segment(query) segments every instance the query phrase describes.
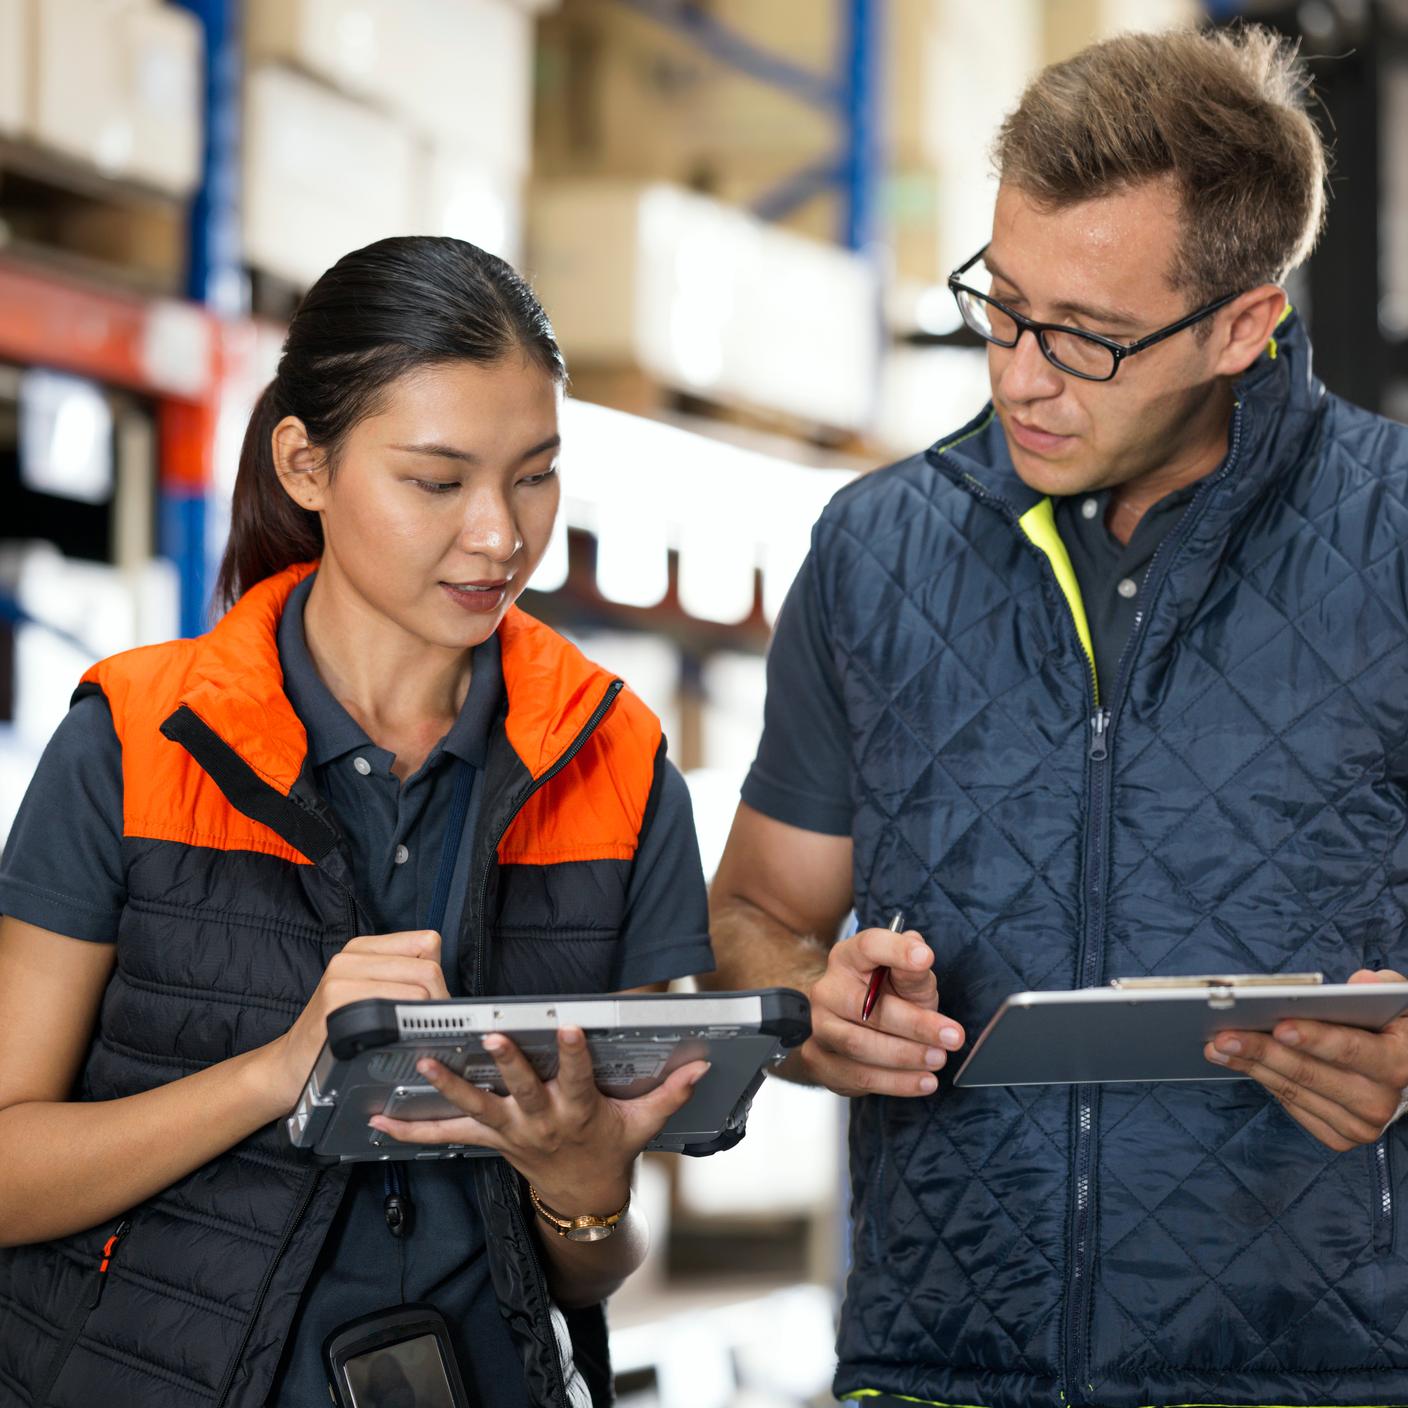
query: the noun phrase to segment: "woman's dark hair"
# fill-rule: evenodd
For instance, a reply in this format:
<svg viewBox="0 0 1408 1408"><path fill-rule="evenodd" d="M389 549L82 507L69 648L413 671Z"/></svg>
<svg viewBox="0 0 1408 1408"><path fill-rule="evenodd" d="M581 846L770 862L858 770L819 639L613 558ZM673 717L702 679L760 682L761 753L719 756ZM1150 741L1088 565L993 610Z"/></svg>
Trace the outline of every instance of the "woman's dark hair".
<svg viewBox="0 0 1408 1408"><path fill-rule="evenodd" d="M275 377L259 397L245 435L233 494L231 527L217 582L216 600L225 609L255 583L291 565L317 558L324 549L319 515L299 507L279 482L272 451L272 431L284 417L301 419L311 440L332 459L345 437L361 420L378 411L383 392L400 377L414 369L462 361L490 365L519 350L563 384L566 367L549 321L528 284L504 261L464 241L446 237L412 236L385 239L344 256L311 287L292 319Z"/></svg>

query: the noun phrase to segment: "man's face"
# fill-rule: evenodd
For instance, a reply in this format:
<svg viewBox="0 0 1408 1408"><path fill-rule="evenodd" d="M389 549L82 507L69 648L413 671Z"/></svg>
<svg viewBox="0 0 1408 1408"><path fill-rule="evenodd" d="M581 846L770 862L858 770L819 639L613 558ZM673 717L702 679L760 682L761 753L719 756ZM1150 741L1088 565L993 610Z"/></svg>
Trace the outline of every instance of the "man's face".
<svg viewBox="0 0 1408 1408"><path fill-rule="evenodd" d="M1114 380L1100 384L1069 376L1046 361L1033 335L1023 334L1014 348L987 345L992 394L1016 470L1025 483L1044 494L1071 495L1125 483L1200 450L1210 433L1220 435L1226 426L1215 398L1215 338L1204 342L1190 328L1122 362ZM1064 209L1042 209L1016 187L1000 187L986 262L993 275L990 296L1034 320L1066 324L1130 343L1194 311L1188 294L1171 288L1167 273L1182 226L1175 191L1165 182L1152 182Z"/></svg>

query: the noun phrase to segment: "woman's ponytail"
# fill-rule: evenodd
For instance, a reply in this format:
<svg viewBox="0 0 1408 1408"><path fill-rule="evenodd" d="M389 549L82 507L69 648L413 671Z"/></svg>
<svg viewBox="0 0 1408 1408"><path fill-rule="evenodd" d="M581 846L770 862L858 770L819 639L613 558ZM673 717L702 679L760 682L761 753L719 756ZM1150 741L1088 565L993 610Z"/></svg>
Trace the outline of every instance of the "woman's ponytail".
<svg viewBox="0 0 1408 1408"><path fill-rule="evenodd" d="M392 382L417 368L466 361L489 366L516 351L527 354L561 384L567 375L550 323L529 286L506 262L464 241L446 237L413 236L385 239L343 257L312 286L292 319L276 375L257 402L244 439L233 496L230 533L217 580L217 601L225 609L256 583L292 565L319 557L323 550L321 519L295 503L280 481L273 457L272 434L283 417L296 416L302 423L310 443L325 452L329 474L335 474L337 449L356 424L376 411Z"/></svg>

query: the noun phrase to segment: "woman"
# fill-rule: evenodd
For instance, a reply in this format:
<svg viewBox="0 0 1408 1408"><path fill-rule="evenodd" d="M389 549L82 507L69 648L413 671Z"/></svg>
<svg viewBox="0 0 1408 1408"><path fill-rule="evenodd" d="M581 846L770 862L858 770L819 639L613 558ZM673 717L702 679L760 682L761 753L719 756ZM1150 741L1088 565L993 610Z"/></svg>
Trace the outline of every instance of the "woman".
<svg viewBox="0 0 1408 1408"><path fill-rule="evenodd" d="M379 1121L388 1133L491 1146L503 1157L322 1169L295 1154L282 1128L323 1040L327 1012L352 1000L643 988L710 967L701 869L686 795L653 716L620 684L514 605L546 548L558 504L558 413L566 374L550 326L528 287L501 261L455 239L388 239L343 258L306 296L246 435L220 585L231 610L207 636L128 652L90 670L36 772L0 867L0 1304L0 1404L301 1405L326 1401L321 1343L339 1324L404 1302L429 1301L445 1316L472 1400L489 1408L586 1404L608 1392L602 1301L642 1260L645 1234L627 1209L610 1237L584 1246L560 1235L552 1216L613 1218L628 1207L632 1162L705 1070L696 1062L638 1101L613 1102L596 1091L580 1031L561 1032L559 1077L544 1085L508 1040L490 1040L510 1095L491 1096L434 1065L425 1074L466 1113L433 1132Z"/></svg>

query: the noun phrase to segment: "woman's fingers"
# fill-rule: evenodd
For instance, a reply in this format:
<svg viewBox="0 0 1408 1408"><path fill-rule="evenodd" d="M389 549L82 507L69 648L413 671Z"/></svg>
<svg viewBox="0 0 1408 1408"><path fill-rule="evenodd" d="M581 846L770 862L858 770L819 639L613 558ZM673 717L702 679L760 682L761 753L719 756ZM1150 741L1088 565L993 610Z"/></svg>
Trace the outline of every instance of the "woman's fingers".
<svg viewBox="0 0 1408 1408"><path fill-rule="evenodd" d="M467 1116L438 1120L401 1120L378 1115L369 1120L370 1126L389 1135L400 1142L433 1145L460 1144L499 1149L503 1147L502 1139L499 1131L480 1121Z"/></svg>
<svg viewBox="0 0 1408 1408"><path fill-rule="evenodd" d="M494 1061L508 1093L524 1113L533 1116L546 1112L551 1104L547 1090L528 1060L514 1043L501 1033L494 1033L484 1038L484 1048Z"/></svg>
<svg viewBox="0 0 1408 1408"><path fill-rule="evenodd" d="M557 1040L559 1061L556 1083L560 1094L568 1104L576 1106L588 1104L600 1096L596 1084L591 1054L583 1032L579 1028L565 1027L559 1031Z"/></svg>
<svg viewBox="0 0 1408 1408"><path fill-rule="evenodd" d="M437 960L406 955L367 953L349 954L344 952L336 955L329 965L324 981L328 983L351 980L366 982L385 981L420 985L427 993L439 998L448 997L443 972Z"/></svg>
<svg viewBox="0 0 1408 1408"><path fill-rule="evenodd" d="M442 1095L459 1110L488 1127L501 1130L508 1126L512 1113L507 1099L485 1090L464 1079L433 1059L424 1059L417 1064L417 1071Z"/></svg>
<svg viewBox="0 0 1408 1408"><path fill-rule="evenodd" d="M361 953L377 953L429 958L440 961L441 936L434 930L401 931L382 934L362 935L353 938L339 951L346 954Z"/></svg>
<svg viewBox="0 0 1408 1408"><path fill-rule="evenodd" d="M691 1062L675 1071L658 1087L635 1098L613 1101L620 1115L633 1153L644 1147L690 1099L697 1084L710 1070L710 1062L699 1060Z"/></svg>

